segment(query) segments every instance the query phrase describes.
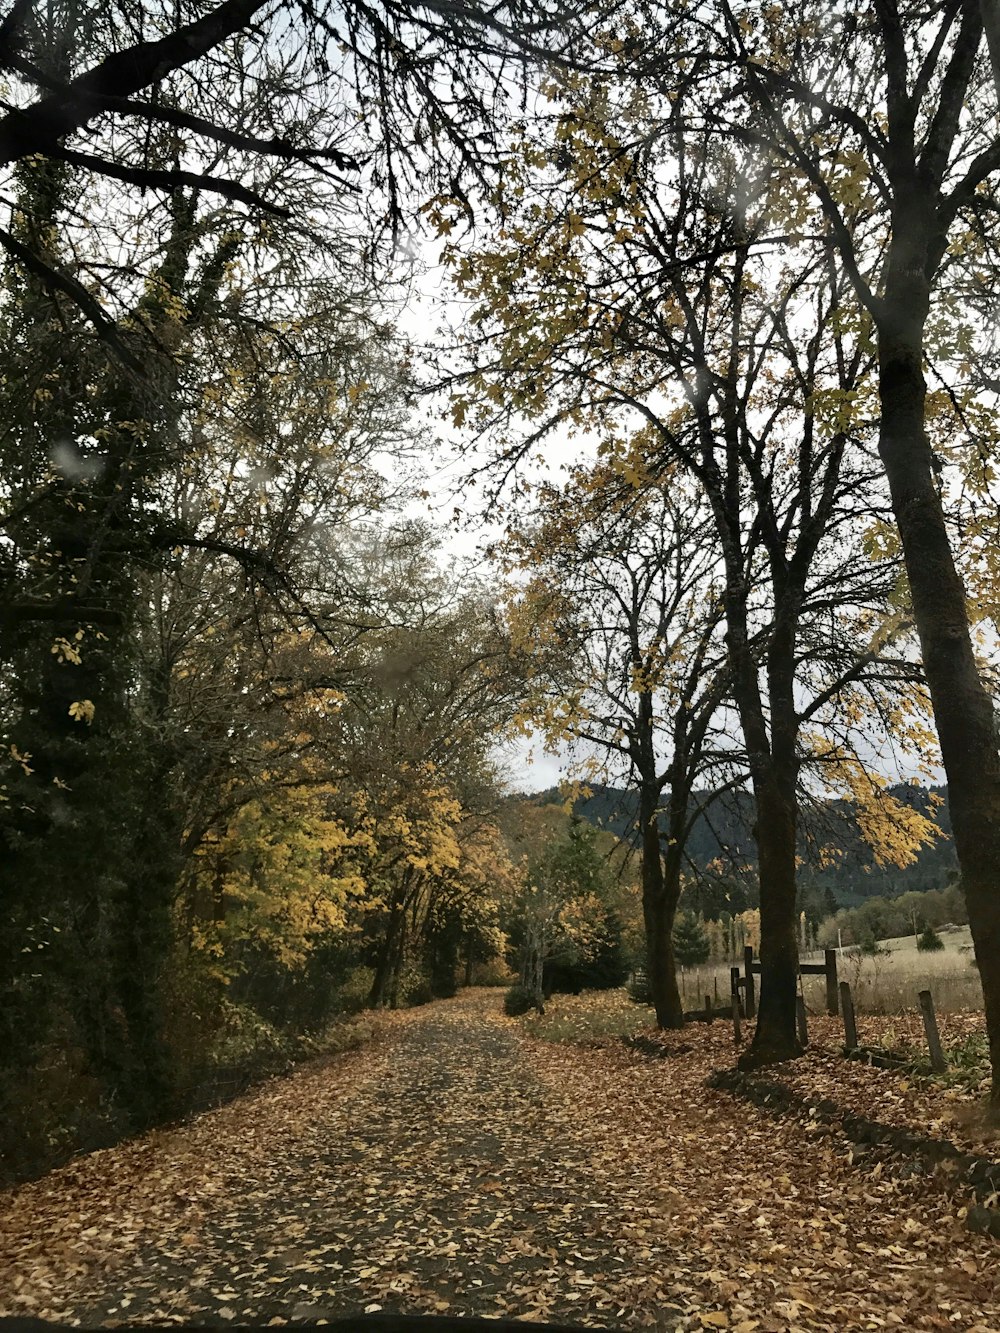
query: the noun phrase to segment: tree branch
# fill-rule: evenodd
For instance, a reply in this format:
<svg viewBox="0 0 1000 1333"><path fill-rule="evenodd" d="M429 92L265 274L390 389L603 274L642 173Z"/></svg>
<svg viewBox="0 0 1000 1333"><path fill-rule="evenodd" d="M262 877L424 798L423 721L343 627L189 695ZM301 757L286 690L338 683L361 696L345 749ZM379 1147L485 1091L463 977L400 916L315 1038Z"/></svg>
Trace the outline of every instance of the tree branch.
<svg viewBox="0 0 1000 1333"><path fill-rule="evenodd" d="M216 9L159 40L141 43L110 55L94 67L66 84L64 88L25 107L12 110L0 120L0 161L10 162L37 152L49 152L58 141L86 125L87 121L104 110L107 98L128 98L203 56L244 27L270 0L225 0Z"/></svg>

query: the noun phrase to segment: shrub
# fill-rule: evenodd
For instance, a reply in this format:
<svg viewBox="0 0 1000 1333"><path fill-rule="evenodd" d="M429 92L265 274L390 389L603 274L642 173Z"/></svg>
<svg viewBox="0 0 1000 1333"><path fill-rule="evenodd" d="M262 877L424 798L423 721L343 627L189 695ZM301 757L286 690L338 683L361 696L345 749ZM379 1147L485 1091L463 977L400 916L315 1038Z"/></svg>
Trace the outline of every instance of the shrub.
<svg viewBox="0 0 1000 1333"><path fill-rule="evenodd" d="M596 946L587 957L570 960L551 959L546 965L545 989L547 995L556 992L578 995L581 991L619 989L625 982L628 975L628 963L624 952L621 923L613 913L606 913L602 931Z"/></svg>
<svg viewBox="0 0 1000 1333"><path fill-rule="evenodd" d="M516 983L506 991L504 999L504 1013L510 1017L518 1017L539 1006L535 995L533 991L520 983Z"/></svg>
<svg viewBox="0 0 1000 1333"><path fill-rule="evenodd" d="M939 951L945 948L944 942L936 931L931 925L927 925L917 941L917 946L918 950L925 952Z"/></svg>
<svg viewBox="0 0 1000 1333"><path fill-rule="evenodd" d="M431 979L423 968L411 963L404 967L399 984L399 1002L401 1007L415 1007L431 1002L435 997Z"/></svg>
<svg viewBox="0 0 1000 1333"><path fill-rule="evenodd" d="M304 1055L309 1057L322 1056L333 1056L362 1047L375 1035L376 1028L371 1018L354 1016L333 1023L321 1033L311 1038L304 1038L300 1044Z"/></svg>
<svg viewBox="0 0 1000 1333"><path fill-rule="evenodd" d="M495 958L482 963L475 963L474 968L472 985L479 987L508 987L513 983L515 974L502 958Z"/></svg>
<svg viewBox="0 0 1000 1333"><path fill-rule="evenodd" d="M335 1009L339 1014L356 1015L366 1008L374 976L373 969L361 966L352 968L346 972L343 978L335 988Z"/></svg>

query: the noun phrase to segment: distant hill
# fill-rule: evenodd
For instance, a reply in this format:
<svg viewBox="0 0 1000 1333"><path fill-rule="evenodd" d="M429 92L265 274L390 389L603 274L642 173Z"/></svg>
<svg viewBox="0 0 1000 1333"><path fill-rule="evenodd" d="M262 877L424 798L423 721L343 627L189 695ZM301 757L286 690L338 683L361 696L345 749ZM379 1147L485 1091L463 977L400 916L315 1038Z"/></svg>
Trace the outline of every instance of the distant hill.
<svg viewBox="0 0 1000 1333"><path fill-rule="evenodd" d="M900 802L916 807L935 821L943 834L933 845L921 849L914 864L905 868L879 867L860 834L850 803L840 799L819 802L803 811L800 841L800 882L822 892L829 888L840 905L851 905L873 896L893 897L906 892L943 888L957 867L945 797L946 788L902 784L889 789ZM687 849L694 865L704 868L714 861L751 867L755 864L756 850L752 829L754 810L752 796L743 789L710 800L695 825ZM637 813L637 794L609 786L591 784L591 796L577 799L572 809L578 817L623 839L635 829ZM563 802L557 787L523 798L537 805ZM840 854L836 865L820 869L817 852L821 847L836 847Z"/></svg>

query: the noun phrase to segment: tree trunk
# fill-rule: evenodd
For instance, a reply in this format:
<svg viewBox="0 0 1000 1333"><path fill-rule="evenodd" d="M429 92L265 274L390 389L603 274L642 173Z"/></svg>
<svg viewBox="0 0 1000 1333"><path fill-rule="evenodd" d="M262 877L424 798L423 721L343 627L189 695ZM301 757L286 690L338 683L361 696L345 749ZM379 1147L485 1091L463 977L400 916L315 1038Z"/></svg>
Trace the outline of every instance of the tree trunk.
<svg viewBox="0 0 1000 1333"><path fill-rule="evenodd" d="M134 782L145 789L144 805L134 839L131 869L117 903L112 960L117 995L126 1024L129 1043L129 1077L123 1081L121 1092L136 1128L146 1128L165 1119L174 1111L174 1078L164 1022L165 1015L161 979L169 955L172 935L171 909L181 868L180 848L183 835L183 821L171 798L170 781L172 758L169 753L137 768Z"/></svg>
<svg viewBox="0 0 1000 1333"><path fill-rule="evenodd" d="M390 907L384 933L376 953L374 975L368 1001L369 1007L378 1008L386 1004L389 992L395 954L396 936L402 926L403 908L394 902Z"/></svg>
<svg viewBox="0 0 1000 1333"><path fill-rule="evenodd" d="M407 921L404 907L397 933L395 946L393 950L388 982L389 992L389 1007L394 1010L398 1009L400 998L400 987L406 947Z"/></svg>
<svg viewBox="0 0 1000 1333"><path fill-rule="evenodd" d="M923 374L923 329L929 305L928 284L922 273L900 262L889 266L884 302L888 314L879 324L880 452L889 483L911 594L913 611L948 784L948 800L972 935L983 987L992 1072L992 1105L1000 1114L1000 753L993 702L984 686L975 660L963 582L954 562L941 501L935 483L932 452L925 430L926 385Z"/></svg>
<svg viewBox="0 0 1000 1333"><path fill-rule="evenodd" d="M168 1118L172 1109L173 1087L169 1054L163 1032L163 1007L159 973L165 954L164 927L169 927L169 896L174 884L173 878L156 872L128 885L118 908L115 949L116 992L126 1024L129 1050L126 1076L119 1090L135 1129L146 1129Z"/></svg>
<svg viewBox="0 0 1000 1333"><path fill-rule="evenodd" d="M774 619L767 656L767 684L770 725L770 756L754 777L757 806L756 833L761 891L761 993L754 1039L744 1061L748 1066L767 1064L802 1054L796 1023L796 1002L799 965L797 894L798 759L797 744L799 722L795 702L796 640L803 590L786 568L772 568L775 606Z"/></svg>
<svg viewBox="0 0 1000 1333"><path fill-rule="evenodd" d="M768 657L768 682L772 717L770 735L759 682L758 667L750 648L746 616L747 601L741 581L731 577L727 603L727 643L733 678L733 696L746 745L756 809L754 832L758 850L761 932L761 993L753 1041L739 1063L749 1068L793 1058L802 1052L797 1039L795 1003L798 969L796 891L797 768L795 741L797 728L793 693L796 602L789 591L775 588L775 621Z"/></svg>
<svg viewBox="0 0 1000 1333"><path fill-rule="evenodd" d="M665 875L658 828L656 794L647 790L640 795L640 817L642 824L642 897L646 944L647 971L658 1028L674 1030L683 1026L683 1007L677 984L672 935L680 889L680 857L674 857L671 863L672 875L669 884Z"/></svg>
<svg viewBox="0 0 1000 1333"><path fill-rule="evenodd" d="M796 997L799 966L796 905L796 801L793 778L791 791L772 774L755 786L757 813L755 831L757 841L760 885L761 959L761 990L754 1038L740 1065L750 1068L791 1058L801 1054L796 1028Z"/></svg>

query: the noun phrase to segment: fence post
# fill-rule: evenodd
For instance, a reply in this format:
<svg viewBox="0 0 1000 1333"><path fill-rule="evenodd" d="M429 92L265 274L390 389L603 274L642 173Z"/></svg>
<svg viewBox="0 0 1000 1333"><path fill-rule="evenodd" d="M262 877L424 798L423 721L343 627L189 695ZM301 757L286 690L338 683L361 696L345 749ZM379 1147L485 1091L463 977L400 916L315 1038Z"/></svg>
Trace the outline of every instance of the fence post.
<svg viewBox="0 0 1000 1333"><path fill-rule="evenodd" d="M745 1010L747 1018L754 1018L756 1013L755 983L753 972L753 947L748 945L744 950L744 957L746 978L745 987Z"/></svg>
<svg viewBox="0 0 1000 1333"><path fill-rule="evenodd" d="M849 983L844 981L839 983L839 990L845 1033L845 1044L848 1051L857 1050L859 1045L853 1002Z"/></svg>
<svg viewBox="0 0 1000 1333"><path fill-rule="evenodd" d="M732 998L732 1014L734 1033L734 1041L737 1046L741 1045L742 1040L740 1016L740 1007L738 995L734 994Z"/></svg>
<svg viewBox="0 0 1000 1333"><path fill-rule="evenodd" d="M837 949L825 949L826 980L826 1003L828 1015L836 1017L838 1013L838 976Z"/></svg>
<svg viewBox="0 0 1000 1333"><path fill-rule="evenodd" d="M936 1072L944 1072L947 1066L940 1040L932 996L930 990L921 990L918 995L926 1037L929 1049L932 1069Z"/></svg>
<svg viewBox="0 0 1000 1333"><path fill-rule="evenodd" d="M800 994L796 996L796 1021L798 1038L800 1045L804 1048L808 1046L808 1034L806 1010L803 996Z"/></svg>
<svg viewBox="0 0 1000 1333"><path fill-rule="evenodd" d="M731 988L731 995L742 1017L744 1012L742 998L740 994L740 970L738 966L734 966L730 968Z"/></svg>
<svg viewBox="0 0 1000 1333"><path fill-rule="evenodd" d="M708 1023L712 1023L714 1020L714 1011L712 1001L712 996L709 994L705 994L705 1004L706 1018Z"/></svg>

